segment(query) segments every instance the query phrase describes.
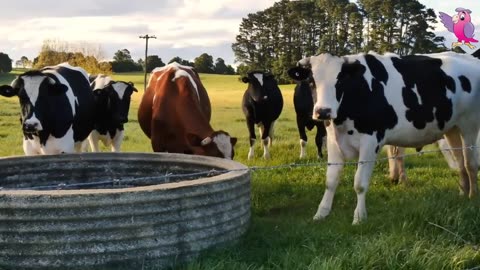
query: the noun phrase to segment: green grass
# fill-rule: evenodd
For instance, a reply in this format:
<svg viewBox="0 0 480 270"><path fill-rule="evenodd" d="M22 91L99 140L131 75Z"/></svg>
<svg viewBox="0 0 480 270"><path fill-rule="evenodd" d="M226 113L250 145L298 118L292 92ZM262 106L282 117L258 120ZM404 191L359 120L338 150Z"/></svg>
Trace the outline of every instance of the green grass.
<svg viewBox="0 0 480 270"><path fill-rule="evenodd" d="M410 187L392 185L387 177L388 170L386 162L379 162L375 167L367 198L368 221L358 226L351 226L356 199L353 187L354 166L346 166L334 202L332 213L323 223L313 223L312 218L323 194L326 169L324 165L308 167L256 171L252 173L252 220L248 232L238 243L204 253L195 262L177 268L182 269L367 269L468 269L480 265L480 212L478 200L469 200L458 195L457 174L448 168L440 153L409 157L406 161ZM267 161L261 159L262 151L258 142L254 160L246 160L248 149L247 129L240 105L245 85L237 80L237 76L226 76L201 74L201 79L209 93L212 104L212 126L216 129L222 129L238 137L235 160L250 166L267 166L294 163L313 163L318 162L313 144L314 133L309 131L308 160L298 160L299 146L292 100L293 85L281 86L285 102L284 110L276 126L276 138L271 150L272 159ZM21 143L22 137L18 121L19 109L16 99L0 98L0 156L22 155ZM133 97L129 122L126 127L126 136L123 146L124 151L142 151L151 152L150 143L138 126L136 114L143 89L143 75L139 73L113 75L117 79L133 81L139 90ZM11 81L12 76L1 75L0 82ZM432 224L440 225L458 235L452 234Z"/></svg>

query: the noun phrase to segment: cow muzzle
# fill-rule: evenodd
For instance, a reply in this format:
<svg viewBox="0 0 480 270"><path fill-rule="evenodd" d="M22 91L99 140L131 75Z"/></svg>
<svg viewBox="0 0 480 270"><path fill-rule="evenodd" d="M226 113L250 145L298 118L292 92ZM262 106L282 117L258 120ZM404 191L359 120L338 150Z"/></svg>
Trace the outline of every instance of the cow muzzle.
<svg viewBox="0 0 480 270"><path fill-rule="evenodd" d="M330 108L315 108L314 115L313 114L313 119L318 120L329 120L333 118L332 115L332 109Z"/></svg>
<svg viewBox="0 0 480 270"><path fill-rule="evenodd" d="M23 126L23 130L24 132L29 134L33 134L37 133L42 130L40 123L36 122L32 123L24 123Z"/></svg>

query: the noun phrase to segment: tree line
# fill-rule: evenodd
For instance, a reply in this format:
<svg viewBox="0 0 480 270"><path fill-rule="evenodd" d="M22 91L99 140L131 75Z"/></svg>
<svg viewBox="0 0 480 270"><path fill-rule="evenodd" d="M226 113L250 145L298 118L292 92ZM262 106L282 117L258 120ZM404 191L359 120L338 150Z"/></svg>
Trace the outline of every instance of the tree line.
<svg viewBox="0 0 480 270"><path fill-rule="evenodd" d="M174 62L176 62L182 65L190 66L194 67L200 73L223 74L235 74L234 68L230 65L226 65L224 60L221 58L217 58L214 63L213 56L206 53L204 53L195 58L193 62L180 58L182 57L177 56L169 60L167 64ZM121 72L140 71L144 70L145 64L144 60L140 58L135 63L128 49L123 49L118 51L114 54L113 61L111 63L113 72ZM157 67L162 67L166 65L158 55L149 55L147 58L146 72L150 72Z"/></svg>
<svg viewBox="0 0 480 270"><path fill-rule="evenodd" d="M45 40L38 56L30 61L25 55L15 62L17 67L40 69L46 66L50 66L65 62L75 66L79 66L83 68L88 72L92 74L105 74L141 71L145 69L150 73L154 68L166 65L158 55L151 55L147 56L147 65L145 68L145 63L143 59L139 59L134 61L128 49L122 49L115 52L112 61L102 61L98 59L105 59L104 53L98 45L86 43L69 43L64 41L54 40ZM214 63L213 56L204 53L195 58L193 62L183 59L177 55L166 63L176 62L180 64L195 67L198 73L227 74L235 74L234 68L230 65L226 65L225 61L221 58L217 58ZM0 53L0 73L9 73L12 69L12 61L6 53Z"/></svg>
<svg viewBox="0 0 480 270"><path fill-rule="evenodd" d="M342 55L373 51L381 53L386 52L392 52L402 55L445 51L444 37L436 36L433 32L437 17L433 9L427 8L416 0L299 0L293 1L283 0L260 12L252 13L242 20L236 40L232 45L236 62L240 63L237 72L241 74L254 69L269 70L282 82L290 82L286 71L303 57L325 52L337 55Z"/></svg>

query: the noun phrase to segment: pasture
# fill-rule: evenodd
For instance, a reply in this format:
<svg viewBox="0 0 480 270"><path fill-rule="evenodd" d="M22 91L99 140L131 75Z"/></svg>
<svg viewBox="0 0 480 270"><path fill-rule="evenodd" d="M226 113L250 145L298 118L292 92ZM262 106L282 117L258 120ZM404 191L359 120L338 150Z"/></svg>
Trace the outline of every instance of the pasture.
<svg viewBox="0 0 480 270"><path fill-rule="evenodd" d="M212 125L214 129L223 129L239 139L235 149L235 160L250 166L272 166L284 164L301 163L311 166L256 171L252 172L252 216L250 228L240 243L204 253L198 260L178 268L183 269L370 269L480 269L480 200L469 200L458 195L457 173L449 168L440 153L427 154L406 158L406 164L410 187L391 184L388 178L387 161L376 163L367 198L368 219L366 223L356 226L351 225L356 198L353 188L354 166L346 166L335 198L331 215L321 223L311 221L324 192L326 165L319 163L327 160L317 160L313 132L309 132L308 156L307 160L299 160L300 147L292 100L294 85L280 85L284 99L284 109L276 125L275 136L271 150L272 159L267 161L261 158L263 151L257 138L254 160L247 160L248 146L248 133L240 104L246 86L235 76L201 74L201 79L209 94L212 105ZM0 97L0 156L23 155L18 100ZM140 129L136 114L143 90L143 73L113 75L115 79L134 82L139 91L133 95L129 121L125 126L125 139L121 150L132 152L151 152L150 142ZM15 74L0 75L0 84L10 83ZM432 145L426 149L435 149Z"/></svg>

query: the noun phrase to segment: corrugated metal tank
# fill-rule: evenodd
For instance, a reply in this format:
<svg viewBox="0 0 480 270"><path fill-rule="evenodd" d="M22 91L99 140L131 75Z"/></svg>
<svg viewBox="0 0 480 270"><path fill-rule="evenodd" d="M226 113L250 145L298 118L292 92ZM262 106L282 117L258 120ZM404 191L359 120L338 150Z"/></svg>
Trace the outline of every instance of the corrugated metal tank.
<svg viewBox="0 0 480 270"><path fill-rule="evenodd" d="M166 267L187 261L197 256L200 251L237 240L247 229L250 217L250 173L244 165L230 160L199 156L159 153L86 153L80 154L4 158L0 159L0 269L40 268L49 269L80 268L84 269L109 267L129 269L148 266ZM198 173L207 171L209 175Z"/></svg>

